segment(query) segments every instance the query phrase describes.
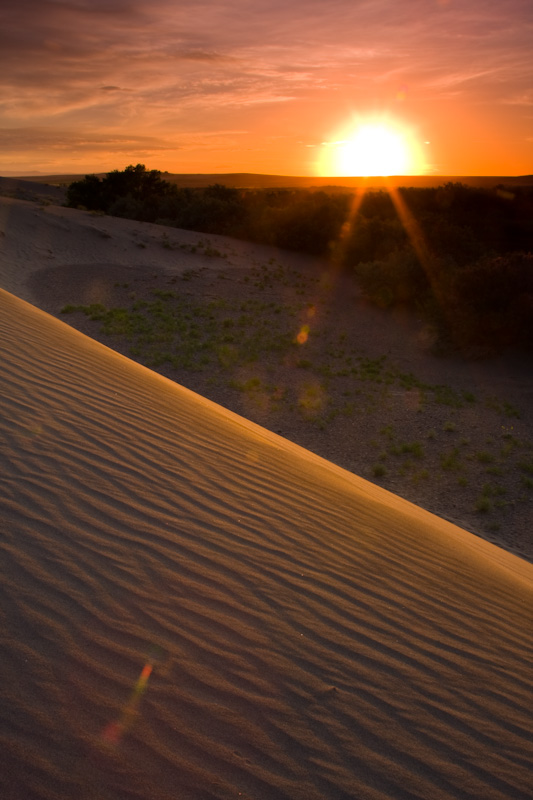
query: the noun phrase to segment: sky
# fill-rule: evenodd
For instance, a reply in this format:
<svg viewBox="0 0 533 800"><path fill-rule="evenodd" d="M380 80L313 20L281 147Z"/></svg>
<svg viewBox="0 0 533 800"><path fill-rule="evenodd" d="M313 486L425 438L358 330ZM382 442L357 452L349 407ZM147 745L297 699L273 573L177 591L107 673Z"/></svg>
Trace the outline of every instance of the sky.
<svg viewBox="0 0 533 800"><path fill-rule="evenodd" d="M142 162L150 169L181 173L249 172L290 175L333 174L351 165L331 157L351 143L360 125L377 144L377 162L395 136L408 154L402 174L469 175L517 175L533 173L533 0L275 0L13 0L0 7L0 175L24 175L103 172Z"/></svg>

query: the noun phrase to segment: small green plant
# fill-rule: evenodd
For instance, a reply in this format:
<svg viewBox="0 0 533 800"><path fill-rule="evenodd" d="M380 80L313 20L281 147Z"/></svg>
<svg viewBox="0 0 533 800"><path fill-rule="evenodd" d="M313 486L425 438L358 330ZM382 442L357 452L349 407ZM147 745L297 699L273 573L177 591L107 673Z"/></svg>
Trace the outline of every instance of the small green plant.
<svg viewBox="0 0 533 800"><path fill-rule="evenodd" d="M506 488L499 485L484 483L482 494L487 497L500 497L506 494Z"/></svg>
<svg viewBox="0 0 533 800"><path fill-rule="evenodd" d="M490 475L498 476L502 476L504 473L504 469L501 467L494 465L486 468L485 472Z"/></svg>
<svg viewBox="0 0 533 800"><path fill-rule="evenodd" d="M424 481L429 479L429 472L426 468L413 473L412 478L412 482L416 485L420 483L420 481Z"/></svg>
<svg viewBox="0 0 533 800"><path fill-rule="evenodd" d="M422 458L424 455L424 450L423 446L420 442L416 441L411 443L407 442L394 445L390 448L391 454L396 455L403 455L410 454L418 458Z"/></svg>
<svg viewBox="0 0 533 800"><path fill-rule="evenodd" d="M520 441L510 434L504 434L505 443L501 446L500 453L502 457L507 457L513 453L520 445Z"/></svg>
<svg viewBox="0 0 533 800"><path fill-rule="evenodd" d="M503 411L505 415L510 418L520 418L520 413L518 409L517 409L511 404L505 401L503 403Z"/></svg>
<svg viewBox="0 0 533 800"><path fill-rule="evenodd" d="M383 463L376 463L372 468L372 473L374 477L383 477L387 474L387 470Z"/></svg>
<svg viewBox="0 0 533 800"><path fill-rule="evenodd" d="M462 465L459 456L459 449L456 447L450 451L446 453L442 453L440 459L441 468L445 471L458 471L462 469Z"/></svg>
<svg viewBox="0 0 533 800"><path fill-rule="evenodd" d="M484 495L481 495L477 500L475 506L475 510L479 513L488 513L492 510L492 505L490 499Z"/></svg>
<svg viewBox="0 0 533 800"><path fill-rule="evenodd" d="M442 385L433 386L434 398L438 404L458 408L463 407L463 401L458 393L448 386Z"/></svg>
<svg viewBox="0 0 533 800"><path fill-rule="evenodd" d="M455 422L448 420L443 425L443 431L448 432L452 432L456 431L457 426Z"/></svg>

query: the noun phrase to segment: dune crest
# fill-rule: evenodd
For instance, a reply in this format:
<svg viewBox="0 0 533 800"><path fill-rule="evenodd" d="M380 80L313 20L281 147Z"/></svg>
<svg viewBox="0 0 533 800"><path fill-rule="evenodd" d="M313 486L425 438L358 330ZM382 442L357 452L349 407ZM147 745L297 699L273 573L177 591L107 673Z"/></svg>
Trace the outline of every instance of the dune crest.
<svg viewBox="0 0 533 800"><path fill-rule="evenodd" d="M533 566L270 433L117 354L0 289L0 436L2 548L0 767L0 795L9 800L90 798L170 800L242 797L311 800L322 798L530 798L533 728L531 715Z"/></svg>

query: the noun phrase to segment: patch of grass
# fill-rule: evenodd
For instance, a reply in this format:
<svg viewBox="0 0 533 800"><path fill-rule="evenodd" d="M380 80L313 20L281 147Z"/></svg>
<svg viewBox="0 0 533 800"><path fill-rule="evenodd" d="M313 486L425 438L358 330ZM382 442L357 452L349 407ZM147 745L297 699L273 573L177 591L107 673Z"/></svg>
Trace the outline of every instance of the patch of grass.
<svg viewBox="0 0 533 800"><path fill-rule="evenodd" d="M460 394L448 386L444 385L438 385L433 387L434 398L436 403L440 405L444 405L456 408L461 408L465 405Z"/></svg>
<svg viewBox="0 0 533 800"><path fill-rule="evenodd" d="M447 471L459 471L463 469L463 466L460 460L459 448L455 447L450 451L446 453L442 453L440 457L440 462L442 470Z"/></svg>
<svg viewBox="0 0 533 800"><path fill-rule="evenodd" d="M172 291L168 290L157 289L153 289L151 293L156 297L162 300L168 300L177 297L176 293Z"/></svg>
<svg viewBox="0 0 533 800"><path fill-rule="evenodd" d="M495 465L494 466L490 466L486 468L485 472L488 474L496 476L501 476L503 475L505 471L502 467Z"/></svg>
<svg viewBox="0 0 533 800"><path fill-rule="evenodd" d="M412 482L417 486L421 481L429 480L429 472L426 468L413 473L412 478Z"/></svg>
<svg viewBox="0 0 533 800"><path fill-rule="evenodd" d="M443 431L448 432L455 432L457 428L457 427L456 423L450 420L447 420L443 425Z"/></svg>
<svg viewBox="0 0 533 800"><path fill-rule="evenodd" d="M506 417L511 418L516 418L520 419L521 415L518 409L517 409L511 404L505 401L503 403L503 412Z"/></svg>
<svg viewBox="0 0 533 800"><path fill-rule="evenodd" d="M210 245L206 245L204 248L204 255L210 257L223 258L227 258L227 254L223 253L219 250L215 248Z"/></svg>
<svg viewBox="0 0 533 800"><path fill-rule="evenodd" d="M383 382L383 371L386 357L384 354L383 356L373 359L365 357L358 357L359 364L358 371L358 376L360 380L367 381L371 381L379 383Z"/></svg>
<svg viewBox="0 0 533 800"><path fill-rule="evenodd" d="M504 434L505 442L500 449L500 455L503 457L507 457L511 455L514 451L520 447L520 441L510 434Z"/></svg>
<svg viewBox="0 0 533 800"><path fill-rule="evenodd" d="M60 313L65 314L73 313L77 312L82 313L87 316L92 320L102 320L108 312L105 306L101 304L92 304L88 306L66 304L67 305L62 308Z"/></svg>
<svg viewBox="0 0 533 800"><path fill-rule="evenodd" d="M413 442L405 442L395 445L393 445L390 449L391 454L396 455L401 455L410 454L420 459L424 456L424 450L423 446L420 442L417 441Z"/></svg>
<svg viewBox="0 0 533 800"><path fill-rule="evenodd" d="M479 513L484 513L482 514L489 513L492 509L492 504L489 498L483 495L477 499L475 506L475 511Z"/></svg>
<svg viewBox="0 0 533 800"><path fill-rule="evenodd" d="M399 475L403 476L407 475L410 470L414 468L414 462L410 459L406 459L408 460L404 461L399 470Z"/></svg>
<svg viewBox="0 0 533 800"><path fill-rule="evenodd" d="M524 459L518 463L519 469L529 475L533 475L533 459L528 460Z"/></svg>
<svg viewBox="0 0 533 800"><path fill-rule="evenodd" d="M374 464L371 471L374 477L383 477L387 474L387 470L383 463L376 463L378 464Z"/></svg>
<svg viewBox="0 0 533 800"><path fill-rule="evenodd" d="M306 383L299 393L298 406L302 414L308 418L317 418L325 408L328 402L328 396L323 386L317 383Z"/></svg>
<svg viewBox="0 0 533 800"><path fill-rule="evenodd" d="M482 494L487 497L500 497L506 494L506 490L504 486L486 483L483 487Z"/></svg>
<svg viewBox="0 0 533 800"><path fill-rule="evenodd" d="M230 385L242 392L248 392L257 391L262 387L262 382L259 377L255 376L250 378L245 381L231 381Z"/></svg>

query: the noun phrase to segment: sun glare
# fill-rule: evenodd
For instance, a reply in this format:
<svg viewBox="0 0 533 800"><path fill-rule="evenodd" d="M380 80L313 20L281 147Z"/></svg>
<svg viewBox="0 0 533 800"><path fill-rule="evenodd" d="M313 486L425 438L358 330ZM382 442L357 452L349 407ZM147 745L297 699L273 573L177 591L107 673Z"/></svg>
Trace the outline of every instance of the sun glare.
<svg viewBox="0 0 533 800"><path fill-rule="evenodd" d="M418 174L424 171L422 162L412 136L407 132L387 122L366 122L357 125L348 132L344 132L339 139L331 142L325 142L319 169L322 175L343 176L358 176L362 177Z"/></svg>

